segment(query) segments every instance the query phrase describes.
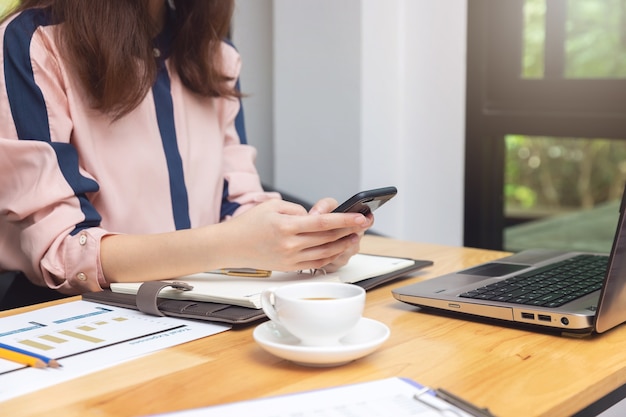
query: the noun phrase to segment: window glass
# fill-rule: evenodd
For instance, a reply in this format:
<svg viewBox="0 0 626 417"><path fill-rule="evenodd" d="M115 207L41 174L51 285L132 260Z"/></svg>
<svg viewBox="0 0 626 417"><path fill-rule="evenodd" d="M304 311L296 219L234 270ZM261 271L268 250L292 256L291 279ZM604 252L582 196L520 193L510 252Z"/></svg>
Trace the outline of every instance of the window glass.
<svg viewBox="0 0 626 417"><path fill-rule="evenodd" d="M543 78L544 72L545 29L546 0L526 0L524 4L523 56L522 77L528 79L538 79Z"/></svg>
<svg viewBox="0 0 626 417"><path fill-rule="evenodd" d="M545 69L545 54L562 54L564 72L561 76L567 79L617 79L626 78L626 0L567 0L565 9L561 10L561 2L551 2L544 0L525 0L524 5L523 60L522 79L540 79L544 77ZM546 14L550 6L556 10L550 23L554 26L564 26L565 36L564 44L559 44L555 50L546 51ZM554 34L560 32L555 29Z"/></svg>
<svg viewBox="0 0 626 417"><path fill-rule="evenodd" d="M545 137L506 135L505 172L505 218L509 224L504 237L506 249L515 251L531 247L570 248L609 252L618 215L619 205L626 180L626 140Z"/></svg>
<svg viewBox="0 0 626 417"><path fill-rule="evenodd" d="M567 4L565 78L626 78L626 0L569 0Z"/></svg>

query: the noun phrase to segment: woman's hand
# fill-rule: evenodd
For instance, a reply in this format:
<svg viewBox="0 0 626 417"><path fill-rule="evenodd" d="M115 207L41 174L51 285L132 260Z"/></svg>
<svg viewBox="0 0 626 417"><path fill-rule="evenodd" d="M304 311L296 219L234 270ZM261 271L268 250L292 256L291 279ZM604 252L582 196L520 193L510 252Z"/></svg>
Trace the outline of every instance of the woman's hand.
<svg viewBox="0 0 626 417"><path fill-rule="evenodd" d="M164 279L226 267L246 267L279 271L291 271L323 268L329 272L334 271L347 263L351 256L358 252L360 240L364 233L373 223L373 217L355 213L329 213L338 205L334 199L321 199L308 213L302 206L277 199L273 199L262 203L236 217L224 222L203 227L156 234L140 235L110 234L101 239L101 255L102 271L108 282L134 282Z"/></svg>
<svg viewBox="0 0 626 417"><path fill-rule="evenodd" d="M330 213L338 205L334 199L326 198L317 202L308 213L302 206L281 200L269 200L230 220L222 225L227 226L229 230L225 232L224 247L218 252L231 259L214 259L219 267L229 266L248 267L280 271L291 271L323 268L329 272L333 271L346 264L352 255L359 251L360 240L364 233L373 223L373 215L365 216L359 213Z"/></svg>
<svg viewBox="0 0 626 417"><path fill-rule="evenodd" d="M322 267L327 272L335 272L343 266L346 265L352 256L359 252L360 248L360 241L366 230L372 226L374 218L372 212L366 216L370 220L369 225L356 233L359 239L353 239L353 244L351 245L333 261ZM326 198L319 201L313 206L309 212L311 214L316 214L329 213L337 207L338 205L337 201L331 198Z"/></svg>

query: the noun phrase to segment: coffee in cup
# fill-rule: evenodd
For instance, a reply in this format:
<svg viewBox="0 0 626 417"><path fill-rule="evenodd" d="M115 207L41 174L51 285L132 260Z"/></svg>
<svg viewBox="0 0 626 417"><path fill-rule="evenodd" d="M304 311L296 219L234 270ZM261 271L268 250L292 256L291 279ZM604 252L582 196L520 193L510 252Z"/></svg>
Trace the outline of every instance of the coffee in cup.
<svg viewBox="0 0 626 417"><path fill-rule="evenodd" d="M365 290L357 285L344 283L328 282L303 282L287 285L264 291L261 295L261 305L266 315L273 321L279 324L296 337L300 339L302 345L313 346L325 346L334 345L354 328L362 317L365 301Z"/></svg>

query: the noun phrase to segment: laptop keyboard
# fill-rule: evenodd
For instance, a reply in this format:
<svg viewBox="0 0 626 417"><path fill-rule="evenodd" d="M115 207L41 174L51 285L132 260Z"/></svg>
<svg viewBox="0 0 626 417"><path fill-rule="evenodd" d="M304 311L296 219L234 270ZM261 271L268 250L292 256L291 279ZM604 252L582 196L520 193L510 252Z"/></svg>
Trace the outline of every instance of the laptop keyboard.
<svg viewBox="0 0 626 417"><path fill-rule="evenodd" d="M497 301L535 306L552 307L557 307L600 289L606 272L608 257L600 255L578 255L572 258L508 278L462 294L459 296L466 298Z"/></svg>

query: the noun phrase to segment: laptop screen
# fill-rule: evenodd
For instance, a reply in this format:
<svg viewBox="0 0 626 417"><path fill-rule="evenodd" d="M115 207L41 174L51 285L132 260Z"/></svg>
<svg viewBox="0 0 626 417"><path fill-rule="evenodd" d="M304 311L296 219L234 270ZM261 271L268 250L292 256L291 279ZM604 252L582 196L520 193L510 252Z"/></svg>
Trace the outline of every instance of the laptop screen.
<svg viewBox="0 0 626 417"><path fill-rule="evenodd" d="M620 215L608 266L607 277L600 296L596 318L595 328L596 332L601 333L614 327L626 321L626 229L624 211L626 195L626 188L620 208Z"/></svg>

